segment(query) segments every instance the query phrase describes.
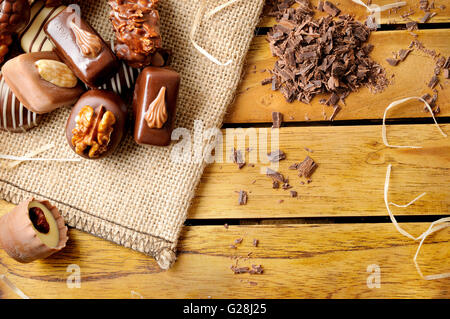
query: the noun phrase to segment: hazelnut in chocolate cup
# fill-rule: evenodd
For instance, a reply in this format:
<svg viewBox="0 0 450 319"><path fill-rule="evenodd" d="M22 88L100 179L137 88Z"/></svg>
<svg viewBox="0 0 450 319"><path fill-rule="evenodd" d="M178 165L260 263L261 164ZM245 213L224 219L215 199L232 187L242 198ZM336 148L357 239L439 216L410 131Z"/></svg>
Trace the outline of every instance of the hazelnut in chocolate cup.
<svg viewBox="0 0 450 319"><path fill-rule="evenodd" d="M73 108L66 125L66 135L69 145L75 153L87 159L97 159L105 157L114 151L120 143L122 139L125 127L127 116L127 107L119 95L110 91L94 89L89 91L82 95L76 104Z"/></svg>
<svg viewBox="0 0 450 319"><path fill-rule="evenodd" d="M9 256L21 263L28 263L40 259L46 258L64 248L68 239L67 232L67 228L61 215L57 208L47 201L39 201L33 198L31 198L22 202L11 211L0 219L0 244Z"/></svg>

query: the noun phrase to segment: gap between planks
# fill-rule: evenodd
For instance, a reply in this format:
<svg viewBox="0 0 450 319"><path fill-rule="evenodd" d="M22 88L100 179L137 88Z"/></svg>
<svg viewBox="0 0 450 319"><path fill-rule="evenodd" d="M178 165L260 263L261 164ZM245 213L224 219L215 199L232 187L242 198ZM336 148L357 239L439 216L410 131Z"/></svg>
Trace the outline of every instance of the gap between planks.
<svg viewBox="0 0 450 319"><path fill-rule="evenodd" d="M30 298L135 298L131 291L137 292L145 298L337 298L450 298L449 279L424 281L417 273L412 260L418 244L397 233L392 224L352 224L348 225L287 225L265 226L231 226L227 229L220 226L184 227L178 246L178 260L170 271L161 271L152 258L142 254L72 229L69 233L70 239L65 250L46 259L28 264L19 264L0 251L0 273L5 275ZM448 271L450 252L448 245L449 228L435 234L426 241L418 261L425 275ZM234 275L230 269L239 255L239 266L263 265L264 271L262 275ZM78 265L81 272L81 288L69 289L66 282L71 272L67 270L70 265ZM372 273L366 269L373 266L380 267L380 288L368 288L367 281ZM428 223L402 225L411 233L420 234L428 227ZM0 283L0 298L11 298L16 297ZM237 238L244 238L235 250L229 247ZM258 248L252 245L253 239L259 239ZM245 259L251 251L250 258Z"/></svg>

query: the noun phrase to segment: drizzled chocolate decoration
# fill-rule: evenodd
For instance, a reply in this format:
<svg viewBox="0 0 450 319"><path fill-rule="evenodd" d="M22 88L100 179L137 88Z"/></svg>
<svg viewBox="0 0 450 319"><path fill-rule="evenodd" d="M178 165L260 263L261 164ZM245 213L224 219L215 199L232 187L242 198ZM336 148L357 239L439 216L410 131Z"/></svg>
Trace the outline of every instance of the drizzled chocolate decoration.
<svg viewBox="0 0 450 319"><path fill-rule="evenodd" d="M75 22L71 20L70 25L75 36L76 42L80 49L83 55L89 57L94 58L98 56L102 49L102 45L101 41L98 36L94 34L82 29L74 23Z"/></svg>
<svg viewBox="0 0 450 319"><path fill-rule="evenodd" d="M38 125L40 120L40 116L28 110L19 100L6 83L1 72L0 75L0 130L16 133L24 132Z"/></svg>
<svg viewBox="0 0 450 319"><path fill-rule="evenodd" d="M150 105L147 111L145 116L145 120L149 128L158 128L158 129L162 128L164 124L168 118L165 100L166 87L162 86L160 90L157 97L155 99Z"/></svg>

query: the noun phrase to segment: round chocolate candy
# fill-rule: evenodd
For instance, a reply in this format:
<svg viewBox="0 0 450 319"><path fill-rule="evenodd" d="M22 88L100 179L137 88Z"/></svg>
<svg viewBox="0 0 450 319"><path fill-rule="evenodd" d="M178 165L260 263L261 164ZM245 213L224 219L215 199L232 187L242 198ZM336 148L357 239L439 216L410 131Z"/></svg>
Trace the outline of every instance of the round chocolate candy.
<svg viewBox="0 0 450 319"><path fill-rule="evenodd" d="M118 94L109 91L93 89L83 94L73 108L66 125L66 137L71 148L79 155L88 159L96 159L105 157L116 149L122 139L125 127L127 116L127 107Z"/></svg>
<svg viewBox="0 0 450 319"><path fill-rule="evenodd" d="M30 5L28 0L0 0L0 33L18 33L24 29L28 23L30 19Z"/></svg>
<svg viewBox="0 0 450 319"><path fill-rule="evenodd" d="M64 248L68 239L67 232L68 231L63 218L57 208L47 201L39 201L33 198L31 198L22 202L7 214L0 218L0 244L9 256L21 263L28 263L38 259L46 258Z"/></svg>
<svg viewBox="0 0 450 319"><path fill-rule="evenodd" d="M41 116L28 110L19 100L6 83L1 72L0 73L0 130L4 130L15 133L24 132L38 125L41 118Z"/></svg>

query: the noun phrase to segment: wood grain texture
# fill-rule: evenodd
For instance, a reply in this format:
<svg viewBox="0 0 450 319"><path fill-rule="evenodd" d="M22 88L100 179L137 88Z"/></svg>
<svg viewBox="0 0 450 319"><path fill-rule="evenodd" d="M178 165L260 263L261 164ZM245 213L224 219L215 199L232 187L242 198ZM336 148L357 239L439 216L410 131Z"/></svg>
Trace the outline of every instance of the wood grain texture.
<svg viewBox="0 0 450 319"><path fill-rule="evenodd" d="M64 251L47 259L24 265L16 262L0 250L0 273L5 275L30 298L135 298L140 295L146 298L450 298L449 279L430 281L421 279L411 261L418 245L399 234L391 224L342 224L333 225L231 226L227 229L221 226L207 226L185 227L179 246L178 261L170 271L162 272L150 257L144 255L72 229L68 246ZM446 229L430 238L424 246L419 262L425 275L449 271L449 259L448 238L450 230ZM239 266L263 265L264 271L263 275L233 274L229 267L234 263L233 256L247 257L248 252L252 252L250 260L240 259ZM369 289L366 283L369 275L367 267L375 264L381 268L381 287ZM68 288L66 281L70 274L66 268L71 265L79 265L81 273L81 288ZM406 224L407 231L419 234L427 228L428 224ZM8 289L0 284L0 298L14 297ZM238 238L244 238L236 250L228 247ZM253 238L259 239L258 247L252 247Z"/></svg>
<svg viewBox="0 0 450 319"><path fill-rule="evenodd" d="M418 21L424 16L424 12L419 9L419 1L415 0L404 0L407 4L407 5L396 10L386 11L380 13L380 24L398 24L405 23L411 20ZM340 0L342 1L331 0L332 3L336 4L343 14L349 14L354 15L356 20L363 22L367 19L368 13L366 8L356 4L350 0ZM438 13L434 17L429 20L428 23L441 23L450 22L450 7L447 0L435 0L435 9L431 11ZM261 27L272 27L276 22L274 18L266 16L264 16L258 26ZM377 5L381 6L397 2L392 0L377 0L372 2ZM410 12L410 9L414 10L414 14L407 17L402 17L405 13ZM316 11L316 17L326 16L326 14L318 11ZM310 3L317 7L319 0L310 0ZM445 8L440 8L441 5L445 5ZM298 6L295 3L293 7ZM367 1L363 0L363 2L367 3Z"/></svg>
<svg viewBox="0 0 450 319"><path fill-rule="evenodd" d="M433 94L427 85L434 73L435 61L424 53L416 49L405 60L395 67L391 66L386 62L386 58L391 57L393 53L408 47L413 38L407 31L384 31L372 33L369 42L375 45L371 57L385 68L389 78L393 75L392 84L381 93L373 94L366 88L350 94L335 120L375 119L381 119L385 108L395 100L411 96L421 96L426 93ZM288 104L280 92L271 90L271 85L262 86L260 81L271 76L267 71L272 69L276 60L271 53L265 36L255 36L247 58L246 72L238 89L235 101L229 108L225 119L225 123L246 123L271 122L271 114L274 110L284 114L285 121L307 121L306 118L312 121L324 121L324 112L328 120L333 112L332 108L321 105L318 101L325 96L320 95L316 96L309 105L296 101ZM416 31L418 38L428 49L435 50L445 56L450 56L450 29ZM423 110L423 104L419 102L410 102L390 115L395 118L407 118L426 117L427 115ZM443 89L438 86L438 104L441 110L440 116L450 116L450 81L440 76Z"/></svg>
<svg viewBox="0 0 450 319"><path fill-rule="evenodd" d="M279 140L279 148L286 153L287 159L280 162L279 171L288 177L293 190L298 191L298 198L290 198L289 190L273 189L271 179L261 172L261 168L268 166L261 161L261 157L255 157L255 168L248 165L239 170L235 163L216 163L209 166L203 176L192 205L188 218L255 218L353 216L387 216L383 195L387 164L393 164L389 200L404 205L423 192L427 192L426 196L408 208L404 209L393 207L394 213L400 215L447 215L450 210L450 139L443 138L433 125L396 125L388 126L387 131L389 142L396 145L407 145L424 146L420 149L394 149L385 147L381 138L381 126L369 126L317 127L286 127L280 129ZM308 154L320 165L312 177L312 183L301 185L306 179L298 177L296 171L287 169L291 164L301 162ZM238 195L236 191L244 190L248 192L248 203L244 206L238 205ZM257 155L257 148L247 143L238 148L244 150L246 146L254 149L252 157ZM443 130L450 134L450 125L442 125ZM315 153L309 153L303 148L311 148ZM260 129L268 132L270 138L271 128ZM247 164L252 161L247 153ZM230 149L234 145L227 145L224 149ZM242 134L240 140L246 138Z"/></svg>

